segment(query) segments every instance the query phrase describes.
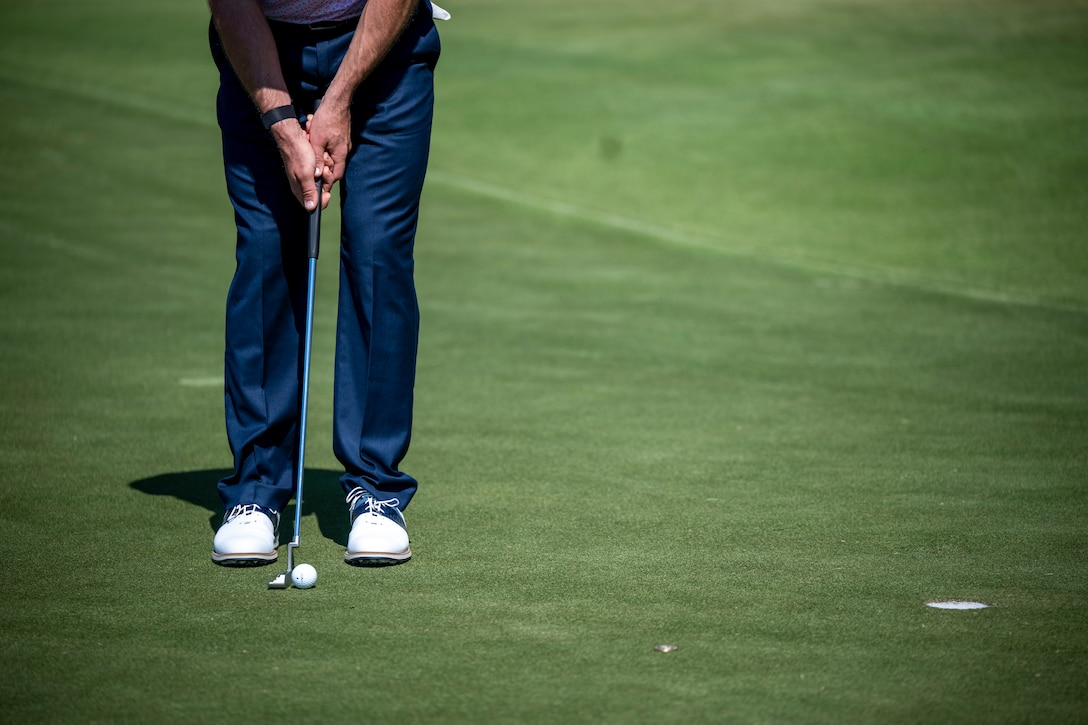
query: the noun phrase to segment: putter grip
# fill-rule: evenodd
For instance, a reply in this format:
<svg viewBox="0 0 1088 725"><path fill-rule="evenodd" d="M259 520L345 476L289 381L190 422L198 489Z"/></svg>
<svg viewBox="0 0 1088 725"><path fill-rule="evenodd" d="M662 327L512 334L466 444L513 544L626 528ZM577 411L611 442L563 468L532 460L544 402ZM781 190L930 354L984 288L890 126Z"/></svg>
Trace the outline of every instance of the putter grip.
<svg viewBox="0 0 1088 725"><path fill-rule="evenodd" d="M308 258L313 259L317 259L319 255L320 235L320 219L323 183L323 179L316 180L317 198L317 205L310 215L309 224L308 249ZM323 99L319 98L314 101L313 110L316 113Z"/></svg>
<svg viewBox="0 0 1088 725"><path fill-rule="evenodd" d="M314 210L310 212L309 223L308 246L308 258L313 259L317 259L319 254L320 234L321 199L323 186L323 181L319 178L316 183L318 201Z"/></svg>

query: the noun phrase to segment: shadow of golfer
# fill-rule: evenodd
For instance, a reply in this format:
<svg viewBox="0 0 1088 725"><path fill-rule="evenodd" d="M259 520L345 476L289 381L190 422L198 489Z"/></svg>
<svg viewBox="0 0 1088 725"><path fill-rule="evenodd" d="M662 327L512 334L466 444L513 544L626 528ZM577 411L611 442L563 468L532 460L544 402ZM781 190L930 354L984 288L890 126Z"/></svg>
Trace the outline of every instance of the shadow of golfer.
<svg viewBox="0 0 1088 725"><path fill-rule="evenodd" d="M138 480L128 484L135 490L154 496L169 496L205 509L209 512L209 527L214 533L222 522L224 512L218 493L216 482L232 472L226 469L209 469L204 470L168 473ZM324 537L346 546L349 529L347 510L339 480L340 473L331 470L307 469L305 473L305 498L303 516L315 515L320 531ZM293 535L294 505L290 503L281 514L280 542L289 541Z"/></svg>

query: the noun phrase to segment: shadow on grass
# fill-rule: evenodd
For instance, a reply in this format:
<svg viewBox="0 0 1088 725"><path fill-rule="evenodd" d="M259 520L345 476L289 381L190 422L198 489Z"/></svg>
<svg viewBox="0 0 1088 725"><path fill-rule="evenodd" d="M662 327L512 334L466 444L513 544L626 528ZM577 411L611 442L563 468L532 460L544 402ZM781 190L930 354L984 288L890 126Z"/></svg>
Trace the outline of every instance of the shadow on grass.
<svg viewBox="0 0 1088 725"><path fill-rule="evenodd" d="M227 469L209 469L162 474L138 480L128 484L135 490L154 496L169 496L209 510L209 528L214 532L222 522L223 510L216 485L219 480L231 472ZM307 469L305 473L305 506L302 516L315 515L322 536L346 546L349 529L347 510L339 480L340 473L332 470ZM289 504L281 514L281 541L286 542L293 536L294 504Z"/></svg>

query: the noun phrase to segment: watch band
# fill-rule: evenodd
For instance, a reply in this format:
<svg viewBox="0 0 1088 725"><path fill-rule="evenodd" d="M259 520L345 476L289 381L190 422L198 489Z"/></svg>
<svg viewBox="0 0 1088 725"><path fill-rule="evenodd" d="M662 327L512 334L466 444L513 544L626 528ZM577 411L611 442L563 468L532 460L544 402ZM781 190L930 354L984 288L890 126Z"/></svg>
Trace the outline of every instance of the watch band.
<svg viewBox="0 0 1088 725"><path fill-rule="evenodd" d="M293 105L284 105L272 109L259 115L266 130L269 130L274 124L289 118L297 118Z"/></svg>

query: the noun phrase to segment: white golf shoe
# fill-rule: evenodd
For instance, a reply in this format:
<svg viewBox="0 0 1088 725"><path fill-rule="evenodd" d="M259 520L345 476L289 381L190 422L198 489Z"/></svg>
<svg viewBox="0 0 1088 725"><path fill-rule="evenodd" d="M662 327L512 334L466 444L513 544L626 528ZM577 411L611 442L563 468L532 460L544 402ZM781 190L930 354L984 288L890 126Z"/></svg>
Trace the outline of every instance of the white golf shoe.
<svg viewBox="0 0 1088 725"><path fill-rule="evenodd" d="M226 514L222 525L214 537L212 560L219 564L227 566L258 566L274 562L277 558L279 515L277 511L255 504L235 505Z"/></svg>
<svg viewBox="0 0 1088 725"><path fill-rule="evenodd" d="M404 518L397 499L378 500L363 488L355 488L347 497L352 525L345 554L345 562L360 566L381 566L401 563L410 559L411 553Z"/></svg>

